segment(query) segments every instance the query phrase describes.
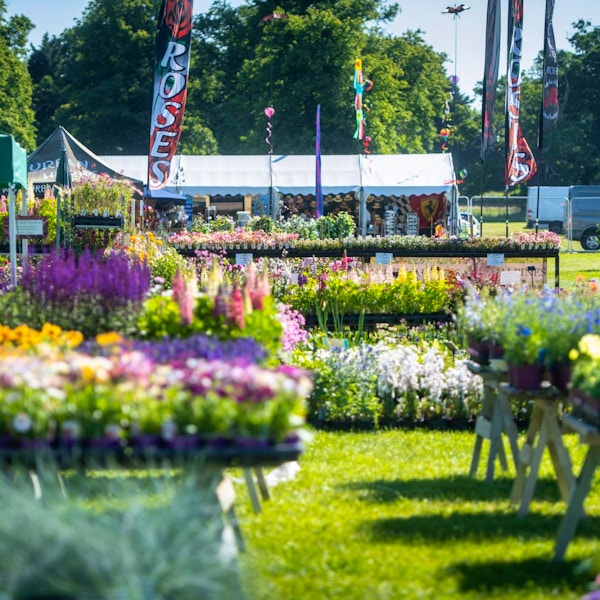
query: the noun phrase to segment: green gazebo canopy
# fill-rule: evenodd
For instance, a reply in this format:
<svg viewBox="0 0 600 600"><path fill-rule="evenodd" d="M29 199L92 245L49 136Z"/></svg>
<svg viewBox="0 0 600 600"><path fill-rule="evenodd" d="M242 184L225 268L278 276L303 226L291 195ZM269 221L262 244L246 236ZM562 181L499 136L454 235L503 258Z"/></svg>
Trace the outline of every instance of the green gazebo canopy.
<svg viewBox="0 0 600 600"><path fill-rule="evenodd" d="M14 139L11 135L0 133L0 185L5 187L11 184L26 189L27 187L27 153Z"/></svg>

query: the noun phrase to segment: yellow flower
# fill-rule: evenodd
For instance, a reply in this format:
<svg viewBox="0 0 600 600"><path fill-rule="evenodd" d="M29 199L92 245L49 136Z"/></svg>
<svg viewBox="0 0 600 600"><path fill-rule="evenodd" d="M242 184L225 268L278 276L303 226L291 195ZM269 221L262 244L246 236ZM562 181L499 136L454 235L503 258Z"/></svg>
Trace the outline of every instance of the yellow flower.
<svg viewBox="0 0 600 600"><path fill-rule="evenodd" d="M107 333L98 334L96 337L96 342L101 346L106 346L120 344L123 340L122 336L116 332L105 332Z"/></svg>
<svg viewBox="0 0 600 600"><path fill-rule="evenodd" d="M591 358L595 360L600 360L600 335L592 334L587 334L582 337L579 343L579 348L581 353L587 355Z"/></svg>
<svg viewBox="0 0 600 600"><path fill-rule="evenodd" d="M64 336L66 344L71 348L74 348L78 346L83 342L84 338L83 334L79 331L74 330L65 332Z"/></svg>
<svg viewBox="0 0 600 600"><path fill-rule="evenodd" d="M45 322L43 325L40 333L43 337L47 337L55 341L59 339L62 333L61 327L56 325Z"/></svg>

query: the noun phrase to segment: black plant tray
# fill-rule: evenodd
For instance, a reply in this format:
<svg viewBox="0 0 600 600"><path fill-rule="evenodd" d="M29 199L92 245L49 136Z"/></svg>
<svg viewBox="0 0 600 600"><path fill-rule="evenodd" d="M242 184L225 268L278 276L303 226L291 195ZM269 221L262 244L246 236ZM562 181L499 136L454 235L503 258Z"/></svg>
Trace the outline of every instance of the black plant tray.
<svg viewBox="0 0 600 600"><path fill-rule="evenodd" d="M123 217L108 217L86 216L76 216L72 218L73 227L78 228L123 228Z"/></svg>
<svg viewBox="0 0 600 600"><path fill-rule="evenodd" d="M362 321L364 328L371 328L376 325L381 324L397 325L401 323L414 324L418 324L442 322L451 322L452 316L448 313L440 312L434 313L397 314L383 313L366 313ZM342 327L348 327L352 329L357 328L361 320L360 316L356 314L348 314L341 317ZM305 315L306 327L311 328L318 327L319 323L317 315ZM327 327L333 327L333 320L331 316L328 316Z"/></svg>
<svg viewBox="0 0 600 600"><path fill-rule="evenodd" d="M297 460L304 450L304 445L300 442L250 446L230 445L208 445L197 448L182 449L169 447L160 443L155 445L97 448L88 448L77 445L66 447L41 446L34 448L13 448L0 450L0 464L30 467L37 467L41 465L51 466L61 469L71 468L102 467L154 468L169 463L176 465L191 464L222 468L241 467L277 466L285 462Z"/></svg>

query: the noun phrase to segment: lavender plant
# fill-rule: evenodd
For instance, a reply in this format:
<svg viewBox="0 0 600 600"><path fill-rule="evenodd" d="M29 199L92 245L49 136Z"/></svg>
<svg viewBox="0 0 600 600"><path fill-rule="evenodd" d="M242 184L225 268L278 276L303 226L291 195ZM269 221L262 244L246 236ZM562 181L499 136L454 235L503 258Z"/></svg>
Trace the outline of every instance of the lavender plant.
<svg viewBox="0 0 600 600"><path fill-rule="evenodd" d="M107 256L87 250L80 255L68 251L59 254L53 253L44 257L39 264L23 273L18 297L20 301L19 306L13 305L13 311L4 322L7 326L23 323L40 328L46 321L67 329L80 330L86 338L104 331L116 330L126 332L133 330L144 298L149 288L150 272L146 263L121 253L113 253Z"/></svg>

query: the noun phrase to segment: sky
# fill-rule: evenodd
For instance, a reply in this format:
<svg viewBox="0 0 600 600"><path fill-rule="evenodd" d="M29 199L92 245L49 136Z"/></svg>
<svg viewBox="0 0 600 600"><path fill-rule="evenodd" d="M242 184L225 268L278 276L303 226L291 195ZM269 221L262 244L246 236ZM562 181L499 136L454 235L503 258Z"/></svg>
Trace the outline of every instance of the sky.
<svg viewBox="0 0 600 600"><path fill-rule="evenodd" d="M461 92L472 97L473 88L483 77L487 0L467 0L464 4L470 7L458 18L441 12L447 7L460 4L451 0L398 0L401 11L393 22L384 27L388 33L399 35L409 30L422 30L424 41L439 52L444 52L448 58L446 69L449 76L457 75ZM56 3L49 0L7 0L7 16L14 14L26 14L36 26L30 36L30 41L34 46L38 46L44 34L57 35L67 28L74 25L88 4L88 0L62 0ZM558 49L572 50L567 38L573 34L572 24L580 19L589 20L594 27L600 25L600 0L555 0L554 21L555 38ZM543 48L545 0L524 0L523 41L523 55L522 68L527 69L531 67L536 56ZM502 24L500 74L506 70L505 46L508 0L501 0ZM194 0L194 13L204 13L211 4L211 0ZM285 11L285 0L274 0L274 5ZM231 0L233 6L241 4L240 0ZM189 76L193 76L193 66ZM365 72L369 65L364 64Z"/></svg>

